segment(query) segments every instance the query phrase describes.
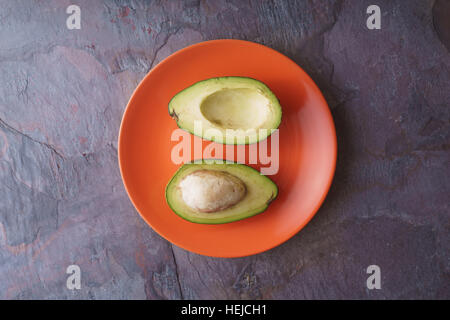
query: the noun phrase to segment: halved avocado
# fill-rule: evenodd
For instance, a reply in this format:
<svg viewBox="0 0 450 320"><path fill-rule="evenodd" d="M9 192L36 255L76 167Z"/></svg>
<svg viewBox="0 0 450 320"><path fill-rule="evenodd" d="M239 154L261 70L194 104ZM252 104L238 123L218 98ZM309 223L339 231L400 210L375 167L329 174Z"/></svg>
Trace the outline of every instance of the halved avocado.
<svg viewBox="0 0 450 320"><path fill-rule="evenodd" d="M276 96L264 83L251 78L230 76L207 79L196 83L176 94L169 103L169 114L177 123L180 128L205 139L224 144L249 144L258 142L268 137L280 125L282 113L281 107ZM195 131L195 120L201 125L201 132Z"/></svg>
<svg viewBox="0 0 450 320"><path fill-rule="evenodd" d="M189 221L202 224L221 224L239 220L253 216L266 210L269 205L278 195L278 187L272 180L250 167L245 165L227 161L210 159L211 160L199 160L184 164L174 175L167 185L165 193L167 203L176 214Z"/></svg>

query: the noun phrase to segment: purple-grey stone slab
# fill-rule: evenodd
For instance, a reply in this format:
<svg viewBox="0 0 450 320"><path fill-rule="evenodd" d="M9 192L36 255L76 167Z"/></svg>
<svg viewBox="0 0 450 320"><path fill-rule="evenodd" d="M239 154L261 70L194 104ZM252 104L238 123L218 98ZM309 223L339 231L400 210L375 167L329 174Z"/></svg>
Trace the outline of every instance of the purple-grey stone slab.
<svg viewBox="0 0 450 320"><path fill-rule="evenodd" d="M444 0L376 1L381 10L381 30L369 30L366 25L368 1L171 1L163 2L129 1L77 1L81 9L81 30L69 30L66 26L66 1L0 1L0 299L346 299L450 299L449 183L450 99L449 6ZM337 171L327 199L315 217L301 232L279 247L255 256L233 259L210 258L191 253L170 244L144 223L128 199L121 180L117 160L117 135L124 108L137 84L153 66L175 51L193 43L220 38L234 38L259 42L286 54L308 72L324 93L334 117L339 143ZM66 268L72 264L79 265L82 271L81 290L68 290ZM368 290L366 268L373 263L381 268L381 290Z"/></svg>

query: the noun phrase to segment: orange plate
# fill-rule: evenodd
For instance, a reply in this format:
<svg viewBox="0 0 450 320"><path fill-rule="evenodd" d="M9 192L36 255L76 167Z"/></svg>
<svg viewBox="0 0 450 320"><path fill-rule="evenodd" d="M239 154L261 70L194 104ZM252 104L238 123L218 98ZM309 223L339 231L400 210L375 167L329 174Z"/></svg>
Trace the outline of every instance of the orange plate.
<svg viewBox="0 0 450 320"><path fill-rule="evenodd" d="M272 248L284 242L301 230L314 215L324 200L331 184L335 169L337 150L336 134L332 117L326 102L318 88L306 73L290 59L274 50L259 44L238 40L215 40L192 45L173 54L153 68L138 86L131 98L124 114L119 135L119 164L125 187L134 205L144 220L160 235L176 245L192 252L215 257L237 257L255 254ZM185 221L170 210L165 200L165 186L179 166L171 162L171 149L179 142L171 141L171 132L178 127L168 114L168 103L177 92L200 80L215 77L232 75L255 78L267 84L280 100L283 112L279 138L279 172L270 178L279 186L279 196L265 212L244 220L220 225L202 225ZM203 148L210 142L204 141Z"/></svg>

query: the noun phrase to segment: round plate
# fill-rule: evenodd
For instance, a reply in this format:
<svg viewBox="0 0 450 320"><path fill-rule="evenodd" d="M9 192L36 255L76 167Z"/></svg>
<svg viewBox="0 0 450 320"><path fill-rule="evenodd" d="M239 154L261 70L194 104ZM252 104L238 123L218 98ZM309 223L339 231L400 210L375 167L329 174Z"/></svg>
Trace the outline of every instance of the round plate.
<svg viewBox="0 0 450 320"><path fill-rule="evenodd" d="M318 88L306 73L290 59L274 50L259 44L238 40L215 40L192 45L173 54L153 68L137 87L128 104L121 123L118 149L120 170L125 187L132 202L144 220L160 235L177 246L196 253L218 257L239 257L258 253L272 248L282 243L294 235L307 224L322 204L331 184L335 169L337 150L336 134L332 117L326 102ZM192 223L184 220L171 211L165 200L165 187L179 166L171 161L171 150L179 142L171 140L171 133L178 127L168 113L168 103L176 93L198 81L218 76L241 76L255 78L267 84L279 99L283 112L281 125L279 129L279 172L269 177L279 186L279 196L265 212L244 220L220 225L205 225ZM203 149L210 143L203 141Z"/></svg>

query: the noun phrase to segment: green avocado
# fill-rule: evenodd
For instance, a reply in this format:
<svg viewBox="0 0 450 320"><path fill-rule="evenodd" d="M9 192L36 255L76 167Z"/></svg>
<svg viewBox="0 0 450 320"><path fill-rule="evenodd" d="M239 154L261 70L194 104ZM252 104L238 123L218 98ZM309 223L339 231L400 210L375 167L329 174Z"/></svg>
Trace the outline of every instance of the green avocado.
<svg viewBox="0 0 450 320"><path fill-rule="evenodd" d="M220 224L232 222L253 216L266 210L269 205L278 195L278 187L272 180L250 167L243 164L214 159L199 160L187 163L180 167L169 182L165 191L166 200L170 208L178 215L186 220L196 223L205 224Z"/></svg>
<svg viewBox="0 0 450 320"><path fill-rule="evenodd" d="M224 144L253 144L266 138L280 125L282 113L280 104L276 96L264 83L251 78L230 76L207 79L196 83L176 94L169 103L169 114L177 123L180 128L202 138ZM201 130L195 129L200 127Z"/></svg>

